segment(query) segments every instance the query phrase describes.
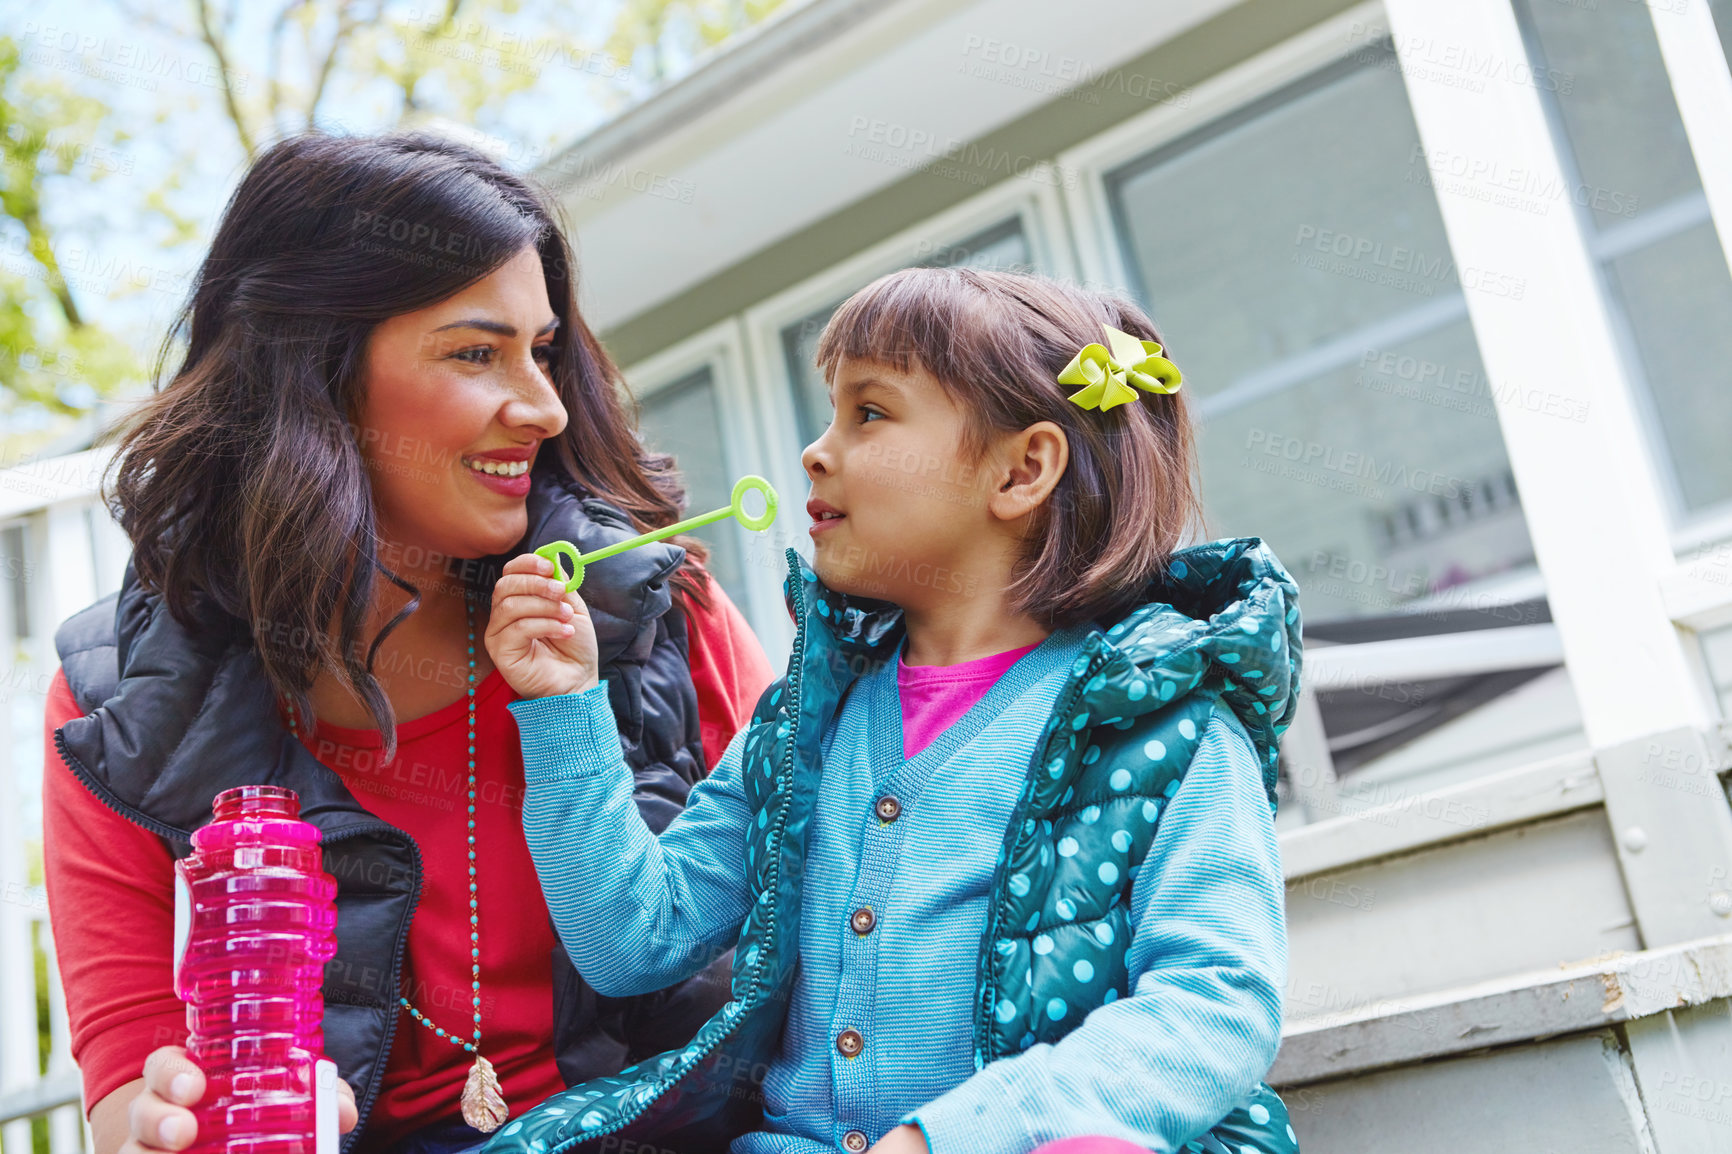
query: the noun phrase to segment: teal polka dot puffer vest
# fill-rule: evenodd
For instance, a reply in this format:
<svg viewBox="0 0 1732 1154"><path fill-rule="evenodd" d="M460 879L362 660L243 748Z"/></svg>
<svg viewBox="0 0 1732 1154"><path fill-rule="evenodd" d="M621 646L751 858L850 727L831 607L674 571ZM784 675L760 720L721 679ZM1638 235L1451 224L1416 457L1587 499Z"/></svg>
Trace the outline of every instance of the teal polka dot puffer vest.
<svg viewBox="0 0 1732 1154"><path fill-rule="evenodd" d="M1300 627L1296 585L1269 550L1253 537L1214 542L1178 552L1135 608L1108 629L1090 633L1038 741L1015 817L1006 829L979 954L974 1046L976 1067L1066 1035L1093 1009L1127 994L1130 888L1214 711L1226 708L1239 718L1257 749L1273 811L1278 739L1293 717L1299 685ZM722 1154L734 1136L762 1126L760 1086L780 1038L798 958L800 888L822 740L849 685L895 653L904 626L898 606L830 591L792 548L784 593L797 628L788 673L761 696L744 740L744 787L754 814L744 865L755 899L735 946L731 999L686 1046L559 1093L494 1134L482 1154L599 1154L634 1149L627 1141L678 1154ZM1226 1118L1182 1147L1184 1154L1297 1154L1297 1141L1279 1096L1260 1082Z"/></svg>

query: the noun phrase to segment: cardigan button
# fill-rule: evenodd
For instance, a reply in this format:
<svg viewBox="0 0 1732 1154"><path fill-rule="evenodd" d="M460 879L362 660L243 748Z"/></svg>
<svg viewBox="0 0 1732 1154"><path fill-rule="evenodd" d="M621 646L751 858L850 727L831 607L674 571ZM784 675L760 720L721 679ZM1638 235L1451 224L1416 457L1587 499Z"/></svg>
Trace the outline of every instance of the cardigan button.
<svg viewBox="0 0 1732 1154"><path fill-rule="evenodd" d="M882 822L888 823L893 822L899 817L902 808L900 802L894 797L888 795L879 799L875 808L878 816Z"/></svg>
<svg viewBox="0 0 1732 1154"><path fill-rule="evenodd" d="M869 1144L867 1135L860 1130L848 1130L843 1137L843 1147L852 1154L861 1154L867 1149Z"/></svg>
<svg viewBox="0 0 1732 1154"><path fill-rule="evenodd" d="M839 1052L849 1059L856 1056L863 1050L864 1040L859 1031L853 1028L849 1028L842 1031L836 1038L836 1045Z"/></svg>
<svg viewBox="0 0 1732 1154"><path fill-rule="evenodd" d="M853 912L850 919L850 926L856 934L864 936L872 931L875 925L875 915L871 907L862 907Z"/></svg>

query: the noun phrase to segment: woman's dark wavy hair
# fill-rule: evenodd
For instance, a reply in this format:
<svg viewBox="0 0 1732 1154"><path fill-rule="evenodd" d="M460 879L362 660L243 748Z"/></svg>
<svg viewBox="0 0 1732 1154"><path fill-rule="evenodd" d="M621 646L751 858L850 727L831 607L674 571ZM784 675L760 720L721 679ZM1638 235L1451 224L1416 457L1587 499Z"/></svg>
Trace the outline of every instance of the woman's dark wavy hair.
<svg viewBox="0 0 1732 1154"><path fill-rule="evenodd" d="M152 395L104 440L119 441L115 474L102 495L133 543L136 575L188 629L195 628L194 599L203 598L248 623L270 681L302 717L311 716L307 694L319 671L329 670L367 707L384 735L386 758L395 756L395 714L373 670L380 643L420 605L421 590L383 565L368 475L358 441L369 337L382 320L436 304L499 268L527 245L539 251L549 300L561 323L551 378L570 418L551 460L592 494L624 511L641 532L677 521L686 495L670 456L648 452L635 433L620 373L577 311L574 260L547 195L473 148L425 133L354 137L309 133L282 140L257 159L232 195L187 303L161 347ZM362 661L359 636L375 594L377 572L411 593L411 601L371 639ZM694 538L679 537L689 554L671 582L680 593L708 607L699 566L708 553ZM164 385L171 348L184 336L186 353ZM467 565L464 578L488 593L497 566L479 583ZM327 628L340 611L337 639Z"/></svg>

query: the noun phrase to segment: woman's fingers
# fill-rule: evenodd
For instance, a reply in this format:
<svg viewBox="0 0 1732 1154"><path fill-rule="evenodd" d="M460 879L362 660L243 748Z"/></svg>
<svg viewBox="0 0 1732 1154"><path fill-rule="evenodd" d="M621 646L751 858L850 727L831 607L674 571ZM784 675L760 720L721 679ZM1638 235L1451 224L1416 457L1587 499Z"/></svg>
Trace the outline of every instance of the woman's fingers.
<svg viewBox="0 0 1732 1154"><path fill-rule="evenodd" d="M190 1106L202 1098L205 1087L205 1080L202 1071L188 1056L183 1046L164 1046L153 1051L147 1058L143 1071L147 1090L153 1092L163 1099L184 1106Z"/></svg>
<svg viewBox="0 0 1732 1154"><path fill-rule="evenodd" d="M338 1101L338 1124L340 1133L347 1133L353 1129L358 1121L358 1108L353 1088L347 1081L339 1077L337 1081Z"/></svg>
<svg viewBox="0 0 1732 1154"><path fill-rule="evenodd" d="M196 1120L190 1108L203 1097L206 1082L201 1071L187 1056L183 1047L171 1046L158 1048L150 1054L144 1066L145 1089L132 1102L129 1108L129 1128L132 1140L143 1150L182 1150L196 1137Z"/></svg>
<svg viewBox="0 0 1732 1154"><path fill-rule="evenodd" d="M199 1067L190 1059L183 1046L164 1046L153 1051L147 1058L143 1072L147 1089L165 1101L181 1106L191 1106L202 1098L205 1088L205 1078Z"/></svg>
<svg viewBox="0 0 1732 1154"><path fill-rule="evenodd" d="M160 1047L148 1057L144 1069L145 1089L132 1100L129 1108L130 1138L121 1148L120 1154L151 1154L156 1151L176 1151L185 1149L196 1138L197 1124L191 1108L202 1099L207 1086L203 1073L187 1056L183 1046ZM358 1107L353 1087L339 1076L336 1082L339 1133L349 1133L358 1123Z"/></svg>

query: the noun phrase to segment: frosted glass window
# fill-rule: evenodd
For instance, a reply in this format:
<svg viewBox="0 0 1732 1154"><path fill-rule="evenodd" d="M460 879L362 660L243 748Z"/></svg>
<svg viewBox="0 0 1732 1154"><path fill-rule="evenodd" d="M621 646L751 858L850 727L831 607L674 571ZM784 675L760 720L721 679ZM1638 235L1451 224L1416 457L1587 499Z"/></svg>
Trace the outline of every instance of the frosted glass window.
<svg viewBox="0 0 1732 1154"><path fill-rule="evenodd" d="M660 389L642 400L639 426L645 442L652 450L674 454L686 487L687 506L683 516L690 516L729 505L733 487L722 452L721 419L713 374L707 366ZM745 605L742 531L735 520L729 519L699 528L691 533L711 547L708 569L736 605Z"/></svg>
<svg viewBox="0 0 1732 1154"><path fill-rule="evenodd" d="M1732 455L1725 451L1724 434L1732 409L1726 398L1726 365L1732 362L1732 283L1660 53L1651 15L1645 5L1605 1L1593 6L1562 5L1545 0L1520 0L1518 6L1533 63L1569 80L1546 92L1583 219L1589 248L1599 263L1631 376L1671 469L1677 504L1686 514L1732 501ZM1732 0L1714 0L1713 9L1722 43L1732 42Z"/></svg>
<svg viewBox="0 0 1732 1154"><path fill-rule="evenodd" d="M784 354L795 397L795 405L803 445L816 440L830 421L831 411L825 383L815 364L815 353L822 330L843 300L839 299L785 327L781 333ZM1010 271L1032 271L1032 256L1019 218L1013 218L953 244L936 247L914 262L915 266L993 268Z"/></svg>
<svg viewBox="0 0 1732 1154"><path fill-rule="evenodd" d="M1452 259L1399 70L1386 43L1368 48L1108 173L1106 185L1124 260L1199 408L1203 490L1211 536L1261 535L1299 581L1308 621L1372 614L1533 563L1532 549L1495 414L1494 390L1510 387L1487 378L1467 316L1462 274ZM1467 270L1470 291L1518 293L1522 285L1494 270Z"/></svg>

